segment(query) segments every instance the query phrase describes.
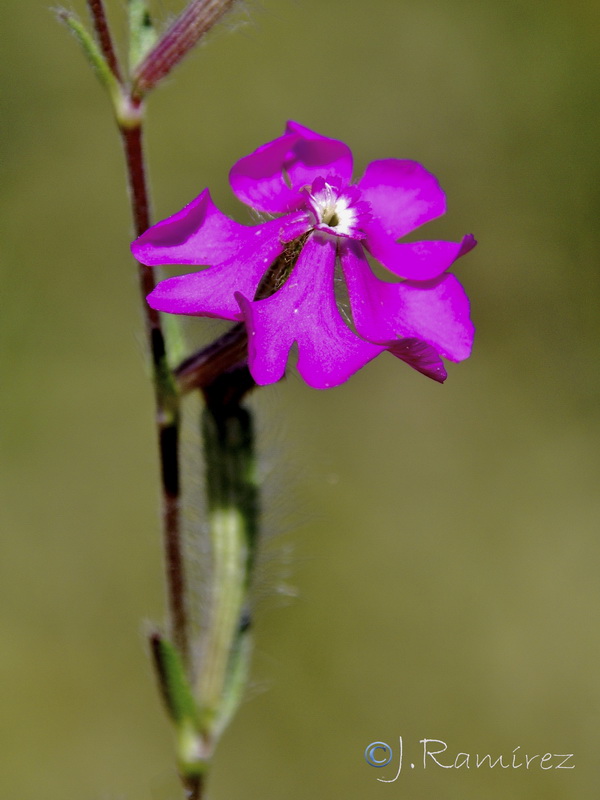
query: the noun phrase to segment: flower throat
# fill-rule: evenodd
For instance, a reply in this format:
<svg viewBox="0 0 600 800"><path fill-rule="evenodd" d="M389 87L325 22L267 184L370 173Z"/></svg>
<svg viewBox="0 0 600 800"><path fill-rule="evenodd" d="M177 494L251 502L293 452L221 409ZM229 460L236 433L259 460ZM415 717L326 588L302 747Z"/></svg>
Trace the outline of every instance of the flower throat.
<svg viewBox="0 0 600 800"><path fill-rule="evenodd" d="M263 277L259 285L254 298L255 301L265 299L273 295L276 291L282 287L292 273L303 247L310 233L309 232L294 240L287 245L283 252L273 263L269 268ZM333 216L337 218L334 212Z"/></svg>

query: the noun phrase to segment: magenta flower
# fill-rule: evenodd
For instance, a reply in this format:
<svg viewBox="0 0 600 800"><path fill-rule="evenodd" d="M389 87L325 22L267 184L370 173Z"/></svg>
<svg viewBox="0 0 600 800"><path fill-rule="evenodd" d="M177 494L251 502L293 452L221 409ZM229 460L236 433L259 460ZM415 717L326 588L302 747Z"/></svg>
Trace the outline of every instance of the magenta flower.
<svg viewBox="0 0 600 800"><path fill-rule="evenodd" d="M445 273L452 263L476 245L470 234L460 242L430 241L399 243L395 241L445 212L445 197L435 177L414 161L389 159L371 162L359 182L351 186L352 153L344 143L322 136L294 122L288 122L285 134L238 161L229 173L232 190L241 201L261 213L283 215L252 226L238 224L215 208L207 189L181 211L149 229L131 245L134 256L145 265L208 265L207 269L161 281L147 299L151 306L163 312L245 321L249 340L249 368L256 383L263 385L278 381L284 374L291 346L298 344L297 368L306 383L318 389L339 385L385 350L440 383L447 377L440 357L459 362L469 356L474 333L466 294L455 276ZM336 266L339 262L346 285L351 321L345 321L336 299ZM375 277L367 259L367 252L403 281L387 282Z"/></svg>

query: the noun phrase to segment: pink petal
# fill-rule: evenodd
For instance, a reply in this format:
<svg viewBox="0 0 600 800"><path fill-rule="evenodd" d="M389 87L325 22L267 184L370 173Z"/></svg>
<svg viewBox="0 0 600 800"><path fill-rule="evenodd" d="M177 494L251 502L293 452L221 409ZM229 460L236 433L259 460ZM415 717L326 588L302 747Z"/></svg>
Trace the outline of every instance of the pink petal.
<svg viewBox="0 0 600 800"><path fill-rule="evenodd" d="M235 255L246 242L250 228L232 220L221 212L213 203L207 188L194 200L180 211L153 226L132 243L131 248L134 257L142 263L149 266L173 264L188 264L199 265L220 263Z"/></svg>
<svg viewBox="0 0 600 800"><path fill-rule="evenodd" d="M257 210L269 213L284 213L299 208L304 202L304 196L296 189L291 188L284 180L283 166L290 156L293 147L299 139L294 135L285 135L258 148L252 153L236 162L230 171L229 178L233 192L243 203Z"/></svg>
<svg viewBox="0 0 600 800"><path fill-rule="evenodd" d="M439 354L453 361L461 361L470 355L474 333L474 328L469 317L469 301L461 285L453 275L448 274L427 282L403 282L393 284L381 281L373 275L360 243L344 241L341 245L341 261L348 289L353 319L359 335L370 341L382 343L398 339L414 338L431 345Z"/></svg>
<svg viewBox="0 0 600 800"><path fill-rule="evenodd" d="M306 383L315 388L324 389L339 385L385 349L363 341L350 330L342 319L336 305L334 292L335 242L313 234L307 241L287 282L272 297L256 302L250 302L239 294L238 300L243 311L249 336L249 367L255 381L261 385L275 382L283 377L290 349L297 341L299 353L297 368Z"/></svg>
<svg viewBox="0 0 600 800"><path fill-rule="evenodd" d="M147 299L150 306L158 310L171 313L232 319L242 319L239 307L234 294L238 292L253 298L264 274L283 250L286 242L303 234L307 230L303 218L292 217L273 220L253 228L242 227L245 237L240 237L236 253L225 262L196 273L174 277L159 283Z"/></svg>
<svg viewBox="0 0 600 800"><path fill-rule="evenodd" d="M476 245L476 241L471 234L464 236L461 242L433 241L423 241L412 243L396 243L386 233L378 222L372 221L366 227L366 245L370 253L388 269L399 276L410 280L425 281L435 278L447 270L455 260L469 252Z"/></svg>
<svg viewBox="0 0 600 800"><path fill-rule="evenodd" d="M371 162L358 184L364 199L370 203L373 215L380 223L386 234L394 240L405 235L421 225L444 214L446 209L445 196L436 178L417 162L409 160L388 159Z"/></svg>
<svg viewBox="0 0 600 800"><path fill-rule="evenodd" d="M289 122L284 135L260 147L234 165L229 174L232 190L241 201L255 209L269 213L285 213L299 208L305 204L305 197L299 190L320 175L334 175L349 181L352 169L352 155L348 147L341 142L324 137L293 122Z"/></svg>
<svg viewBox="0 0 600 800"><path fill-rule="evenodd" d="M294 148L294 155L285 165L285 169L288 175L292 186L299 189L306 185L310 185L318 177L334 176L342 180L342 185L348 184L352 178L353 160L352 153L349 147L341 141L325 137L293 121L287 121L286 133L296 134L299 138Z"/></svg>

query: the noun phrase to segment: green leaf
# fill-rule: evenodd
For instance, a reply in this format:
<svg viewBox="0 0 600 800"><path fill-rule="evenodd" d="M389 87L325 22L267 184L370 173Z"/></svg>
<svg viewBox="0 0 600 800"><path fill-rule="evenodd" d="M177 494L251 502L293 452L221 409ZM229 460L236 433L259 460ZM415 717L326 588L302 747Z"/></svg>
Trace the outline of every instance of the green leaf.
<svg viewBox="0 0 600 800"><path fill-rule="evenodd" d="M132 73L145 57L157 41L158 36L153 24L146 0L129 0L128 4L129 8L129 33L130 37L129 52L129 58L130 70Z"/></svg>
<svg viewBox="0 0 600 800"><path fill-rule="evenodd" d="M217 725L217 736L221 733L228 725L240 704L246 689L249 671L249 664L252 644L249 630L244 630L239 632L231 654L228 669Z"/></svg>
<svg viewBox="0 0 600 800"><path fill-rule="evenodd" d="M155 632L150 639L156 669L158 674L160 688L170 716L175 725L177 741L177 758L180 775L185 778L197 778L205 773L211 761L214 743L209 731L202 728L197 706L190 688L182 661L176 648L159 634Z"/></svg>
<svg viewBox="0 0 600 800"><path fill-rule="evenodd" d="M95 72L100 81L109 92L114 102L120 97L120 88L117 80L107 63L98 45L93 37L75 15L68 11L60 8L57 13L58 18L66 25L73 34L79 43L85 56Z"/></svg>
<svg viewBox="0 0 600 800"><path fill-rule="evenodd" d="M183 726L191 722L195 727L198 718L197 707L187 680L185 672L180 656L172 644L158 634L154 634L151 638L151 644L163 698L171 717L177 726Z"/></svg>
<svg viewBox="0 0 600 800"><path fill-rule="evenodd" d="M186 354L186 342L183 327L183 322L177 315L171 314L164 314L162 317L163 328L165 335L167 346L167 355L169 364L173 369L182 362Z"/></svg>

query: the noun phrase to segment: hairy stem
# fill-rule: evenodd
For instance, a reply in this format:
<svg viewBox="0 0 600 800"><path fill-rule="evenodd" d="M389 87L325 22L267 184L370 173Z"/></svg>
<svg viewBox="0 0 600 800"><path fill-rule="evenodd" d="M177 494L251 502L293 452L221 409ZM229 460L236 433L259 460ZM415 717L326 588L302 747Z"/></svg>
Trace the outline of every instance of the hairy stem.
<svg viewBox="0 0 600 800"><path fill-rule="evenodd" d="M155 286L153 271L138 263L140 287L145 318L145 326L152 360L156 405L156 419L161 465L161 477L163 504L163 530L166 564L167 588L172 638L185 664L189 659L189 649L185 600L185 582L180 524L179 435L179 398L177 388L167 362L164 337L159 313L148 306L145 298ZM141 235L150 225L149 194L146 180L141 119L139 125L120 127L125 152L132 213L136 235Z"/></svg>

